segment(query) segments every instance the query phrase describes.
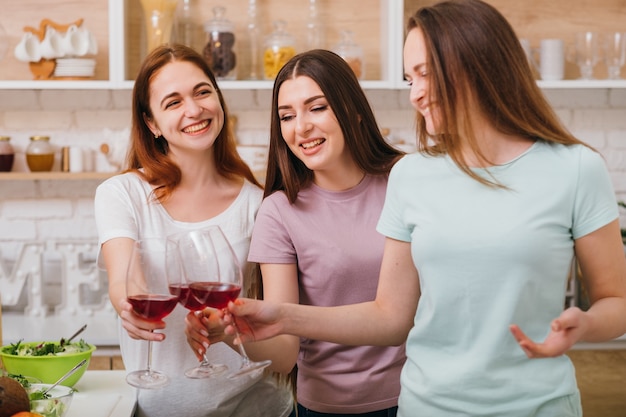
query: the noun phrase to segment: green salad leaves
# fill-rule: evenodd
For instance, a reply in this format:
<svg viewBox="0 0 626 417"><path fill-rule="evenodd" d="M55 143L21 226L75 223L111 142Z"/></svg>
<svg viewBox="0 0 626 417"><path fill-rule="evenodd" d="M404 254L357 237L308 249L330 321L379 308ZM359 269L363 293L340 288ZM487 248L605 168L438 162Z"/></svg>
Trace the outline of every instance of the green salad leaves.
<svg viewBox="0 0 626 417"><path fill-rule="evenodd" d="M40 356L64 354L81 352L89 350L90 346L82 339L78 340L80 341L67 344L48 342L43 342L37 345L27 344L23 344L21 340L8 346L4 350L5 353L19 356Z"/></svg>

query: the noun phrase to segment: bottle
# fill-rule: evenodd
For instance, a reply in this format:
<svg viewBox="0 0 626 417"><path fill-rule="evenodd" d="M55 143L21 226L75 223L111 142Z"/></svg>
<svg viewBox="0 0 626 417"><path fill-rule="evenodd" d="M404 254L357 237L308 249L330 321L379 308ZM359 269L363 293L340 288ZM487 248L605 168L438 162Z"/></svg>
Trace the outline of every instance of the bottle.
<svg viewBox="0 0 626 417"><path fill-rule="evenodd" d="M30 142L26 149L26 158L27 164L31 172L51 171L54 161L54 148L49 142L49 136L30 136Z"/></svg>
<svg viewBox="0 0 626 417"><path fill-rule="evenodd" d="M199 34L200 27L195 20L198 14L192 4L192 0L183 0L177 15L175 37L177 42L183 44L199 51L201 50L198 43L200 32Z"/></svg>
<svg viewBox="0 0 626 417"><path fill-rule="evenodd" d="M214 18L208 21L204 25L204 30L206 34L206 44L203 50L204 57L214 74L218 79L225 80L232 80L236 79L236 62L234 24L224 17L226 8L219 6L213 8Z"/></svg>
<svg viewBox="0 0 626 417"><path fill-rule="evenodd" d="M278 20L274 22L274 31L266 38L263 61L264 71L264 76L266 80L274 80L276 76L284 64L296 54L294 37L286 31L287 22L283 20Z"/></svg>
<svg viewBox="0 0 626 417"><path fill-rule="evenodd" d="M320 49L325 47L325 30L318 8L318 0L309 0L309 13L307 25L307 39L306 46L307 50L316 49Z"/></svg>
<svg viewBox="0 0 626 417"><path fill-rule="evenodd" d="M258 18L258 12L256 2L256 0L249 0L248 15L248 22L247 29L249 40L250 71L247 77L251 80L257 80L260 78L259 71L259 53L260 47L259 42L260 28Z"/></svg>
<svg viewBox="0 0 626 417"><path fill-rule="evenodd" d="M333 51L344 59L352 69L358 79L360 80L364 79L365 69L363 53L362 47L353 41L353 32L349 30L343 30L340 32L341 38L340 42L333 48Z"/></svg>
<svg viewBox="0 0 626 417"><path fill-rule="evenodd" d="M9 172L12 170L14 159L14 150L10 142L10 136L0 136L0 172Z"/></svg>

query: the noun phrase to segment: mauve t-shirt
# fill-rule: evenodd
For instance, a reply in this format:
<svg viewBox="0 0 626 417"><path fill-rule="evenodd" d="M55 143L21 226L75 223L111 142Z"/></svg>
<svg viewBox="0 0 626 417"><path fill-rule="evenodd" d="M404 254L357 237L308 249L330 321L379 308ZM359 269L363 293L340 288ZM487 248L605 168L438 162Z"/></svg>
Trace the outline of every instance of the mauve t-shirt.
<svg viewBox="0 0 626 417"><path fill-rule="evenodd" d="M290 204L283 192L276 192L263 201L256 218L248 259L252 262L275 264L297 264L301 305L335 306L370 301L375 298L385 238L375 230L384 201L388 176L371 176L367 175L354 189L338 192L325 190L313 184L300 191L294 205ZM370 412L396 406L400 388L400 372L405 360L404 345L397 347L349 346L302 338L298 360L297 398L300 404L317 412L351 414ZM267 281L273 277L263 277Z"/></svg>

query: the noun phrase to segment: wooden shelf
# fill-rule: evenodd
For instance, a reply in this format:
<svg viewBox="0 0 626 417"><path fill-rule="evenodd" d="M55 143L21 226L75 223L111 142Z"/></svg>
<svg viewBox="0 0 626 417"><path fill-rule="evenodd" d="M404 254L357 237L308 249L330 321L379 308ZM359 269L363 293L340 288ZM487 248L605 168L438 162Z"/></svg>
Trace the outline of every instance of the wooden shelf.
<svg viewBox="0 0 626 417"><path fill-rule="evenodd" d="M0 181L27 180L104 180L112 176L117 174L117 172L84 172L78 173L60 172L12 172L0 173Z"/></svg>

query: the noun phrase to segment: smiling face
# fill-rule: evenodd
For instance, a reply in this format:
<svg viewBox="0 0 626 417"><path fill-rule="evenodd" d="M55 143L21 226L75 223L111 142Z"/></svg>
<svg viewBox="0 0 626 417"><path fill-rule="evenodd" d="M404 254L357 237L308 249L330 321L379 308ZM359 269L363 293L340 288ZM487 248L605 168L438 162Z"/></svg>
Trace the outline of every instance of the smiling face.
<svg viewBox="0 0 626 417"><path fill-rule="evenodd" d="M431 74L427 64L427 50L422 30L419 28L414 28L409 31L404 46L404 65L405 77L409 83L410 87L410 101L414 108L424 117L427 130L429 134L434 135L437 131L438 126L437 119L438 113L436 103L431 102L430 87Z"/></svg>
<svg viewBox="0 0 626 417"><path fill-rule="evenodd" d="M146 122L152 132L156 135L161 135L167 140L170 150L174 155L190 151L203 151L211 148L224 124L224 113L215 87L201 69L192 63L185 61L174 61L163 66L153 77L150 84L150 107L153 117L150 121L146 117Z"/></svg>
<svg viewBox="0 0 626 417"><path fill-rule="evenodd" d="M278 93L278 115L283 138L293 154L318 176L323 170L328 172L354 163L345 143L344 136L338 121L325 96L318 84L309 77L305 76L298 76L283 82Z"/></svg>

